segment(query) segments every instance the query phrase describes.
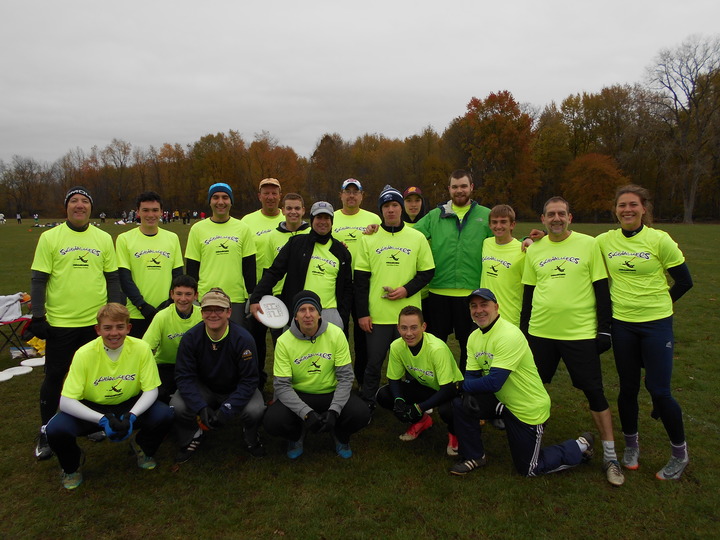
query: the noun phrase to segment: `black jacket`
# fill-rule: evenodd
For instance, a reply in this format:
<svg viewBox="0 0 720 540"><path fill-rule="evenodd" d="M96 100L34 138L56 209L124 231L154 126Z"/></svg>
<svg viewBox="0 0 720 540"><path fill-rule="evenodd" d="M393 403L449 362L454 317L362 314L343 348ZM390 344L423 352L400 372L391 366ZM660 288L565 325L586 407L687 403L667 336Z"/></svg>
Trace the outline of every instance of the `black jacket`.
<svg viewBox="0 0 720 540"><path fill-rule="evenodd" d="M280 251L271 266L265 272L250 297L250 304L258 303L263 296L272 294L273 287L285 276L285 281L280 298L292 312L293 307L291 303L294 295L303 290L311 256L316 242L325 243L329 240L332 244L329 251L339 260L339 267L335 290L339 314L346 329L348 325L353 295L351 255L347 248L340 242L329 235L321 236L311 230L308 234L293 236Z"/></svg>

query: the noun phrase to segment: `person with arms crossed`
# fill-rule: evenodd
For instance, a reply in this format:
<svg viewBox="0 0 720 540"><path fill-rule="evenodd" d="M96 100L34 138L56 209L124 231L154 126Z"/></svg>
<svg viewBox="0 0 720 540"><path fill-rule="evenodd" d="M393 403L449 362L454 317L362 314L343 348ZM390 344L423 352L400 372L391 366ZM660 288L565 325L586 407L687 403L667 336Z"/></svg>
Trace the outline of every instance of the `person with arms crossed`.
<svg viewBox="0 0 720 540"><path fill-rule="evenodd" d="M220 288L212 288L202 296L201 311L203 322L188 330L180 341L175 370L177 391L171 398L170 405L175 408L177 441L180 447L175 462L182 463L190 459L198 449L204 436L203 430L215 430L235 418L240 418L243 424L243 441L248 452L254 457L263 457L266 453L257 433L266 407L258 387L258 379L255 343L248 331L231 320L231 298Z"/></svg>
<svg viewBox="0 0 720 540"><path fill-rule="evenodd" d="M40 390L40 413L42 425L35 446L35 455L38 460L48 459L53 456L46 437L44 427L57 410L63 384L74 354L78 348L96 337L95 325L98 309L109 302L125 302L120 286L114 246L109 234L89 224L94 199L84 187L74 186L65 194L66 222L42 233L38 242L31 268L32 319L30 329L35 336L46 341L45 377Z"/></svg>
<svg viewBox="0 0 720 540"><path fill-rule="evenodd" d="M382 367L391 343L399 337L397 326L398 316L403 307L410 305L421 307L420 290L432 280L435 265L427 239L421 234L404 224L402 220L403 199L399 191L388 185L383 190L377 203L382 215L382 226L374 235L364 235L356 252L357 256L354 275L356 312L359 324L366 335L368 358L360 394L362 398L372 409L375 405L376 394L380 385Z"/></svg>
<svg viewBox="0 0 720 540"><path fill-rule="evenodd" d="M158 398L161 402L168 403L172 395L177 389L175 381L175 368L177 353L180 342L186 331L193 327L202 321L200 309L193 304L198 299L197 288L197 283L194 278L186 275L181 275L174 278L172 282L169 296L173 303L169 306L159 311L150 324L142 339L149 344L154 353L161 381Z"/></svg>
<svg viewBox="0 0 720 540"><path fill-rule="evenodd" d="M400 436L401 441L415 440L421 432L432 426L432 419L426 411L437 407L440 415L448 427L448 441L446 453L451 456L458 456L458 442L454 428L452 403L462 383L463 377L447 344L427 332L422 311L417 306L406 306L400 312L397 326L400 337L391 343L387 372L388 384L380 388L377 394L377 401L380 406L393 411L399 420L411 424L415 429L407 431Z"/></svg>
<svg viewBox="0 0 720 540"><path fill-rule="evenodd" d="M461 460L449 470L452 475L463 476L487 463L479 419L501 418L504 422L513 463L521 475L531 477L547 474L574 467L592 456L594 437L588 431L575 440L568 440L558 445L542 448L541 443L545 425L549 419L551 403L550 398L541 381L528 343L520 329L500 316L498 302L493 292L484 287L472 292L468 299L471 317L479 327L472 333L468 341L468 364L462 388L463 396L454 400L453 405Z"/></svg>
<svg viewBox="0 0 720 540"><path fill-rule="evenodd" d="M233 203L233 191L227 183L217 183L210 186L208 193L208 199L212 212L210 219L201 219L192 226L188 236L185 255L187 262L186 266L187 274L198 280L198 291L201 298L210 288L220 287L230 296L232 304L232 320L238 324L244 325L245 303L249 294L256 286L256 249L252 231L238 219L231 217L230 213Z"/></svg>
<svg viewBox="0 0 720 540"><path fill-rule="evenodd" d="M140 194L136 200L137 211L140 221L140 226L119 235L116 240L116 249L121 287L128 298L127 306L131 317L131 336L141 338L161 305L168 300L167 294L173 278L183 273L182 252L177 234L160 228L159 224L163 210L162 200L156 192L148 191Z"/></svg>
<svg viewBox="0 0 720 540"><path fill-rule="evenodd" d="M304 437L307 432L328 432L333 435L336 453L343 459L351 458L350 436L367 425L370 419L370 411L359 398L351 393L353 378L348 342L342 330L322 318L323 309L318 295L308 289L296 293L292 303L293 320L288 331L282 334L277 342L274 364L274 375L275 401L269 406L264 422L265 429L269 434L285 438L288 442L287 456L291 459L297 459L304 451Z"/></svg>
<svg viewBox="0 0 720 540"><path fill-rule="evenodd" d="M342 207L340 211L335 214L332 233L334 237L345 245L352 255L352 271L354 269L359 243L368 225L379 225L381 221L380 217L374 213L360 208L365 194L360 180L349 178L342 182L340 196ZM367 347L364 331L360 328L353 297L351 309L353 324L354 373L358 384L362 385L367 361ZM345 326L346 337L350 338L349 327Z"/></svg>
<svg viewBox="0 0 720 540"><path fill-rule="evenodd" d="M254 317L261 308L259 302L262 296L271 294L279 281L285 277L285 282L279 298L289 307L293 298L302 289L314 290L319 296L324 307L324 320L343 328L347 327L353 293L351 265L351 256L347 248L331 235L334 213L333 207L326 201L318 201L312 205L310 213L311 230L308 234L296 235L289 239L279 252L273 263L265 272L250 298L250 310Z"/></svg>
<svg viewBox="0 0 720 540"><path fill-rule="evenodd" d="M155 454L172 425L173 411L167 405L157 401L159 378L157 368L149 346L141 340L129 336L130 322L128 309L119 303L109 303L98 311L95 329L99 337L79 348L75 354L60 399L60 411L47 423L47 435L50 446L57 456L63 471L61 484L67 489L75 489L83 482L81 468L83 455L75 438L103 429L111 442L120 442L136 434L130 445L136 457L138 467L149 470L156 468Z"/></svg>
<svg viewBox="0 0 720 540"><path fill-rule="evenodd" d="M607 274L600 250L595 238L568 229L573 219L568 202L560 197L552 197L545 203L541 220L549 234L528 247L523 274L524 293L520 328L526 333L542 382L550 383L557 369L560 359L564 361L574 387L580 389L586 396L593 419L601 437L603 448L603 466L608 482L615 487L624 484L624 476L616 456L611 414L603 387L600 355L611 347L610 329L611 311Z"/></svg>
<svg viewBox="0 0 720 540"><path fill-rule="evenodd" d="M645 385L652 398L652 418L661 419L671 443L671 456L668 462L655 476L662 480L678 480L689 462L681 408L671 393L671 380L673 361L673 304L694 285L682 251L667 233L650 227L652 221L649 191L635 184L619 187L615 200L615 212L621 228L598 235L597 240L605 260L610 278L610 292L612 303L612 343L620 385L618 400L618 411L626 446L622 460L626 469L634 470L639 469L638 400L643 368L645 369ZM674 279L673 286L669 289L665 271Z"/></svg>

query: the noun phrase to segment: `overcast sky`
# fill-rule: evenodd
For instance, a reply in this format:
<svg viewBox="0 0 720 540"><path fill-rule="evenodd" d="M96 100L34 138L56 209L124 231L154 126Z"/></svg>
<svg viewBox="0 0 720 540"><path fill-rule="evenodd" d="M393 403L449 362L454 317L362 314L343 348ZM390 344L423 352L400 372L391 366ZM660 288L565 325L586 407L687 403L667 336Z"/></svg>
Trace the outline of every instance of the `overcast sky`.
<svg viewBox="0 0 720 540"><path fill-rule="evenodd" d="M336 132L349 141L367 132L402 138L418 133L428 124L441 133L452 119L462 114L469 99L500 90L510 90L517 101L541 107L580 91L596 92L606 85L644 82L645 70L662 48L674 48L691 34L716 35L720 24L719 0L608 0L601 2L546 0L492 2L482 1L289 1L130 1L120 2L68 0L5 2L0 6L0 159L8 163L14 154L52 162L74 148L105 147L114 137L144 148L170 143L190 144L206 134L238 130L248 142L263 129L304 156L310 155L322 134Z"/></svg>

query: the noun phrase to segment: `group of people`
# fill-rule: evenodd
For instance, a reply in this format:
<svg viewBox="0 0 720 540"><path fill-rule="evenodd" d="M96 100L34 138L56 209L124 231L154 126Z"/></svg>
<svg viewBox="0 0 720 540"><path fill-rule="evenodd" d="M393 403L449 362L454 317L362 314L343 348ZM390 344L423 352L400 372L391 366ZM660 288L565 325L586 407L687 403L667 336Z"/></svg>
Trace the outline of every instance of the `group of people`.
<svg viewBox="0 0 720 540"><path fill-rule="evenodd" d="M378 196L377 214L361 209L364 193L361 182L352 178L342 181L338 211L327 200L312 203L307 223L302 196L282 193L279 180L265 177L257 187L261 208L239 219L230 216L235 194L227 183L212 184L207 192L211 216L192 225L183 257L177 235L159 227L163 213L161 196L149 191L137 197L138 227L118 236L114 247L110 235L89 224L93 198L83 187L70 188L65 199L68 221L41 235L32 265L33 334L47 340L45 377L40 393L41 427L34 453L39 460L58 454L65 488L73 489L82 482L79 436L116 441L129 439L140 468L155 468L155 452L171 429L175 433L178 463L192 458L209 432L229 423L239 424L245 449L256 458L266 454L258 429L287 440L287 457L299 458L307 433L329 432L339 457L351 458L350 436L368 424L377 405L390 410L406 426L399 438L410 442L431 426L434 408L448 427L447 454L459 458L449 471L462 477L487 463L481 429L487 420L505 430L517 472L530 477L572 467L592 457L595 437L591 431L552 447L540 447L551 399L544 385L550 383L562 358L574 385L585 394L603 449L603 470L611 485L623 485L625 469L639 468L638 399L642 367L653 402L653 417L662 420L672 444L671 459L656 475L662 479L679 479L689 460L680 407L669 392L672 363L672 304L693 285L681 251L667 234L650 227L651 206L645 189L632 185L619 189L614 206L621 228L594 238L571 230L570 204L559 196L546 201L541 218L544 228L521 242L513 237L515 213L507 204L486 208L472 199L474 187L470 173L457 169L449 177L450 200L427 212L421 189L413 185L403 192L387 185ZM615 450L611 411L603 390L600 355L613 347L620 381L619 414L626 447L620 461ZM290 310L289 327L269 330L274 350L272 399L266 396L267 327L261 322L265 295L278 296ZM457 361L446 343L452 333L461 346ZM354 359L349 346L350 317L354 328ZM380 386L387 357L386 385ZM664 271L675 280L669 289Z"/></svg>

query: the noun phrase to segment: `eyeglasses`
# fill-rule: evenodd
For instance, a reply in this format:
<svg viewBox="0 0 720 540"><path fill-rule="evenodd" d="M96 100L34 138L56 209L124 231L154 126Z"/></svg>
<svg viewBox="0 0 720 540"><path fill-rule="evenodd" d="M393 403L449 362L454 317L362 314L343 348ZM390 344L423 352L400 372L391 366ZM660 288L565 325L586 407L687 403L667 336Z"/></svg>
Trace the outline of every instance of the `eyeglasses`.
<svg viewBox="0 0 720 540"><path fill-rule="evenodd" d="M219 314L224 312L228 309L227 308L215 307L203 307L205 308L201 308L202 313L211 314Z"/></svg>

